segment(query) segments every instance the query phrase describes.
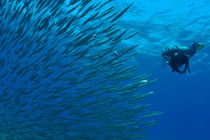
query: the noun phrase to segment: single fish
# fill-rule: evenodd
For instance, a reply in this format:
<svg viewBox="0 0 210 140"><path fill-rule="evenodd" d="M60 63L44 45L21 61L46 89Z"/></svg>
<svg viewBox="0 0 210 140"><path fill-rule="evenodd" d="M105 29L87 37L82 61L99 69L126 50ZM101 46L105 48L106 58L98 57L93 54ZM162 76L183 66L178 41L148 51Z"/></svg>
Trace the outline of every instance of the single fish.
<svg viewBox="0 0 210 140"><path fill-rule="evenodd" d="M112 22L117 21L115 20L119 19L130 7L134 4L132 3L128 6L122 11L115 16L111 21Z"/></svg>

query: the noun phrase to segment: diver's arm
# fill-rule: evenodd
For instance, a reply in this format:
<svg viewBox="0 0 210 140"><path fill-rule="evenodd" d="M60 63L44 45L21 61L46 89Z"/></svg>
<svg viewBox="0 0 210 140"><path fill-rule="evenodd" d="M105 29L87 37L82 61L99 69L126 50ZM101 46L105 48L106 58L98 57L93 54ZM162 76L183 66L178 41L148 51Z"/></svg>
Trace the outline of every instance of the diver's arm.
<svg viewBox="0 0 210 140"><path fill-rule="evenodd" d="M188 67L186 63L185 66L183 70L182 69L182 73L185 73L187 70L189 66Z"/></svg>
<svg viewBox="0 0 210 140"><path fill-rule="evenodd" d="M191 70L189 66L189 59L187 59L185 65L184 70L181 72L184 73L188 70L189 73L191 73Z"/></svg>
<svg viewBox="0 0 210 140"><path fill-rule="evenodd" d="M188 72L191 73L191 70L188 64Z"/></svg>
<svg viewBox="0 0 210 140"><path fill-rule="evenodd" d="M191 73L191 70L189 66L189 59L188 59L185 65L187 68L189 73Z"/></svg>

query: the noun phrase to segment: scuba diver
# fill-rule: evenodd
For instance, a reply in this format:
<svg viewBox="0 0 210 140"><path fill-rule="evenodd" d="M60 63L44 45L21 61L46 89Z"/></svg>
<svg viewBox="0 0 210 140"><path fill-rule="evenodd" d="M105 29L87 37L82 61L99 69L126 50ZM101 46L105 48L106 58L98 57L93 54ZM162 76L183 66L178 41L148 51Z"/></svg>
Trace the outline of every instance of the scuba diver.
<svg viewBox="0 0 210 140"><path fill-rule="evenodd" d="M190 57L191 57L199 50L205 47L203 43L199 43L195 42L190 46L189 47L185 46L175 46L166 48L164 52L162 53L162 57L166 60L166 64L167 64L172 68L172 72L177 72L181 74L185 73L188 69L188 72L191 73L191 71L189 65L189 61ZM184 64L184 69L182 70L180 70L180 66L181 68Z"/></svg>

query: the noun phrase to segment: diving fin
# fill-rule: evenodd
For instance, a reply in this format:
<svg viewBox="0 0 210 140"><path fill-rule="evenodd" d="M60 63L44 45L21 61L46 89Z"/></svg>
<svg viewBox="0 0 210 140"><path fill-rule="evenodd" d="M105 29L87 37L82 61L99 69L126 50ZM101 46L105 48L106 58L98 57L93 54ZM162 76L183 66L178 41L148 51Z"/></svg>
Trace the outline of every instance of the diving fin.
<svg viewBox="0 0 210 140"><path fill-rule="evenodd" d="M203 43L197 43L198 45L196 48L197 51L200 50L205 47L205 44Z"/></svg>

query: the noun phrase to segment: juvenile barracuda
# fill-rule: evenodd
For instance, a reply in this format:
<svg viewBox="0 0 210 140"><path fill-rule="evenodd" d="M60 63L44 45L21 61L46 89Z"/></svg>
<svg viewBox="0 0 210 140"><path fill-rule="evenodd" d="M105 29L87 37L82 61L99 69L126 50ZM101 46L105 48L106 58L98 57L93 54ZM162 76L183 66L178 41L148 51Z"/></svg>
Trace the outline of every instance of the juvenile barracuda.
<svg viewBox="0 0 210 140"><path fill-rule="evenodd" d="M147 104L141 101L152 93L139 94L140 87L148 85L156 81L148 74L139 75L136 71L136 66L132 61L137 45L125 45L121 40L132 38L132 34L118 25L117 20L130 8L132 4L120 10L113 0L98 1L88 0L0 0L0 86L0 133L5 137L1 139L22 140L82 140L129 139L134 140L141 137L144 133L141 129L153 124L153 121L149 122L143 121L161 113L149 111Z"/></svg>

